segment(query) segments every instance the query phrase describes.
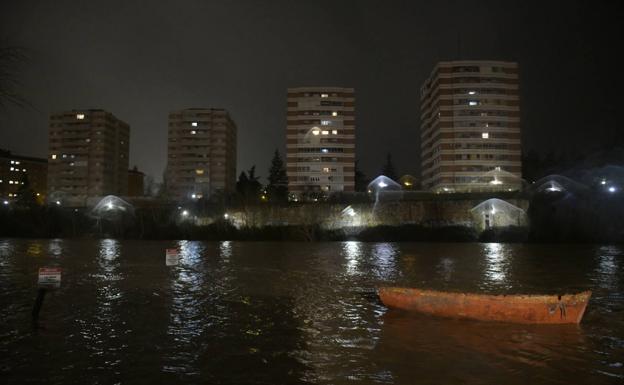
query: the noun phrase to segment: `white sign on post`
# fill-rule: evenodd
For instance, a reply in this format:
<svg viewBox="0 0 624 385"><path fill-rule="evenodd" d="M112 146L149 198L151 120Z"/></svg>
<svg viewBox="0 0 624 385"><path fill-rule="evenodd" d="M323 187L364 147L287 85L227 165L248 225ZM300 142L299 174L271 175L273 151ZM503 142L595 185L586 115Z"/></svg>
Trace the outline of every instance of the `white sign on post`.
<svg viewBox="0 0 624 385"><path fill-rule="evenodd" d="M166 266L174 266L178 265L179 259L179 253L177 249L166 249Z"/></svg>
<svg viewBox="0 0 624 385"><path fill-rule="evenodd" d="M46 288L60 288L61 283L61 279L62 269L58 268L45 267L39 269L38 276L38 283L39 287Z"/></svg>

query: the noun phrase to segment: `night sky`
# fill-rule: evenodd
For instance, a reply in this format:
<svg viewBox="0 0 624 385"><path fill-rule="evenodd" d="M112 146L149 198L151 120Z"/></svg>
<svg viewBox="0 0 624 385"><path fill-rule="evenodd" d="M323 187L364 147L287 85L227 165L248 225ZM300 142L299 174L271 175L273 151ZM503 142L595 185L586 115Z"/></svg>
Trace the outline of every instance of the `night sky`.
<svg viewBox="0 0 624 385"><path fill-rule="evenodd" d="M285 146L286 87L323 85L355 87L356 93L356 118L357 156L361 168L369 177L378 174L389 150L400 173L419 174L419 88L437 61L458 59L490 59L519 61L520 73L522 126L524 150L565 149L585 153L612 145L616 129L624 129L618 110L624 108L621 56L624 16L618 1L555 2L535 1L434 1L250 1L5 1L0 2L0 36L6 44L25 47L29 58L20 73L21 91L34 107L0 109L0 146L19 154L46 157L49 113L82 108L104 108L131 125L130 163L159 180L165 167L168 111L190 107L220 107L228 109L238 126L238 172L256 163L260 176L266 176L273 150Z"/></svg>

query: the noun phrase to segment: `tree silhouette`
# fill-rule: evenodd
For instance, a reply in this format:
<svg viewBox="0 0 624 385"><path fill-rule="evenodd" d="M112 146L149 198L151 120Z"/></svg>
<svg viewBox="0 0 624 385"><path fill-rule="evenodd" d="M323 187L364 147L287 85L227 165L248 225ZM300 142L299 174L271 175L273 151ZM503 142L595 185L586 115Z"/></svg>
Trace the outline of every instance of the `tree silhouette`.
<svg viewBox="0 0 624 385"><path fill-rule="evenodd" d="M392 161L392 157L389 151L386 158L386 162L382 169L382 175L383 175L395 181L397 180L397 175L395 167Z"/></svg>
<svg viewBox="0 0 624 385"><path fill-rule="evenodd" d="M278 150L276 149L274 153L269 171L267 191L269 200L273 202L286 202L288 199L288 182L287 175L284 163Z"/></svg>
<svg viewBox="0 0 624 385"><path fill-rule="evenodd" d="M354 188L356 192L365 192L367 189L368 181L365 174L358 168L358 162L356 159L355 165L354 182L355 186Z"/></svg>
<svg viewBox="0 0 624 385"><path fill-rule="evenodd" d="M239 176L239 178L236 184L236 189L239 196L244 203L248 203L255 202L259 199L259 194L262 187L259 181L259 177L255 175L255 164L245 174L244 170Z"/></svg>

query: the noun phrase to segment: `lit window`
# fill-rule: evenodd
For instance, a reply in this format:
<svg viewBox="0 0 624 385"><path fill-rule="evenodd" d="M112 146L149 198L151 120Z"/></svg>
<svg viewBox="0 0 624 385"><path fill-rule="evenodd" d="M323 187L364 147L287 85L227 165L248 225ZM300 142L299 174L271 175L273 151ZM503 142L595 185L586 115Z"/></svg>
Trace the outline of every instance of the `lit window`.
<svg viewBox="0 0 624 385"><path fill-rule="evenodd" d="M76 118L79 120L83 120L85 117L85 115L83 114L76 114Z"/></svg>
<svg viewBox="0 0 624 385"><path fill-rule="evenodd" d="M334 111L333 113L332 111L332 116L338 116L338 112Z"/></svg>
<svg viewBox="0 0 624 385"><path fill-rule="evenodd" d="M314 130L312 131L313 135L319 135L320 133L320 131L318 130Z"/></svg>
<svg viewBox="0 0 624 385"><path fill-rule="evenodd" d="M193 130L192 130L189 132L193 135L196 135L197 133L197 131Z"/></svg>
<svg viewBox="0 0 624 385"><path fill-rule="evenodd" d="M4 180L0 179L0 183L3 183L3 181Z"/></svg>
<svg viewBox="0 0 624 385"><path fill-rule="evenodd" d="M10 171L14 171L14 167L10 167Z"/></svg>
<svg viewBox="0 0 624 385"><path fill-rule="evenodd" d="M22 169L22 172L26 172L27 170L26 169Z"/></svg>
<svg viewBox="0 0 624 385"><path fill-rule="evenodd" d="M469 91L468 94L471 95L475 95L476 93L476 91Z"/></svg>
<svg viewBox="0 0 624 385"><path fill-rule="evenodd" d="M338 130L332 130L332 134L335 135L337 135L338 134Z"/></svg>
<svg viewBox="0 0 624 385"><path fill-rule="evenodd" d="M191 123L192 127L197 127L198 125L198 123L197 122L193 122Z"/></svg>
<svg viewBox="0 0 624 385"><path fill-rule="evenodd" d="M489 137L489 133L487 132L483 132L482 134L482 138L484 139L488 139Z"/></svg>
<svg viewBox="0 0 624 385"><path fill-rule="evenodd" d="M323 148L322 147L321 152L326 153L328 153L328 149L327 148Z"/></svg>
<svg viewBox="0 0 624 385"><path fill-rule="evenodd" d="M67 156L68 155L64 154L63 153L62 158L66 158Z"/></svg>
<svg viewBox="0 0 624 385"><path fill-rule="evenodd" d="M204 170L202 169L197 169L195 170L197 175L202 175L204 174Z"/></svg>
<svg viewBox="0 0 624 385"><path fill-rule="evenodd" d="M58 157L57 156L56 154L52 154L51 158L54 160Z"/></svg>
<svg viewBox="0 0 624 385"><path fill-rule="evenodd" d="M329 167L325 167L323 168L323 172L329 173L328 172L330 171Z"/></svg>
<svg viewBox="0 0 624 385"><path fill-rule="evenodd" d="M469 101L469 105L471 106L475 106L479 104L478 103L477 101Z"/></svg>
<svg viewBox="0 0 624 385"><path fill-rule="evenodd" d="M329 131L325 130L324 129L321 133L323 134L321 135L328 135L329 133Z"/></svg>
<svg viewBox="0 0 624 385"><path fill-rule="evenodd" d="M19 161L15 161L15 164L18 165L21 163Z"/></svg>
<svg viewBox="0 0 624 385"><path fill-rule="evenodd" d="M11 180L10 179L9 184L13 184L13 181Z"/></svg>
<svg viewBox="0 0 624 385"><path fill-rule="evenodd" d="M325 93L322 93L321 96L321 98L327 98L329 95Z"/></svg>
<svg viewBox="0 0 624 385"><path fill-rule="evenodd" d="M327 120L321 120L321 125L322 125L326 126L331 124L331 121Z"/></svg>
<svg viewBox="0 0 624 385"><path fill-rule="evenodd" d="M10 164L15 164L13 160L12 161L11 159Z"/></svg>

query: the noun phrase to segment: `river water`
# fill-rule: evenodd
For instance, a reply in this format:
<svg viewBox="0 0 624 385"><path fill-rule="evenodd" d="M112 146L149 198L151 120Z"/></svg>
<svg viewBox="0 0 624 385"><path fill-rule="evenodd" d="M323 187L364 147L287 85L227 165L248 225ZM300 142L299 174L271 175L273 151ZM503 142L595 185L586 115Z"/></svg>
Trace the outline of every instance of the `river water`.
<svg viewBox="0 0 624 385"><path fill-rule="evenodd" d="M77 240L0 240L0 383L107 384L146 384L165 383L188 384L417 384L624 384L624 246L570 245L387 243L338 242L314 243ZM485 293L559 293L592 289L593 294L581 326L534 326L442 319L386 309L378 300L374 289L382 284ZM62 287L46 296L37 328L32 322L31 312L36 294L37 269L42 266L63 267ZM180 247L182 262L176 267L165 267L165 247Z"/></svg>

